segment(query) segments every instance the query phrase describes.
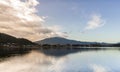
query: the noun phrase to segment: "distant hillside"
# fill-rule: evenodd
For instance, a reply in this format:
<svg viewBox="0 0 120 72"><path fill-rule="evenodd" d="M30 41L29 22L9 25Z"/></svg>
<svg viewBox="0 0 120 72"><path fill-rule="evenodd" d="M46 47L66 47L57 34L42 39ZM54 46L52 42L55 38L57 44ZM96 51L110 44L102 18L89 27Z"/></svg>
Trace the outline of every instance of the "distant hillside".
<svg viewBox="0 0 120 72"><path fill-rule="evenodd" d="M112 44L113 47L120 47L120 43L116 43L118 44Z"/></svg>
<svg viewBox="0 0 120 72"><path fill-rule="evenodd" d="M74 40L70 40L65 38L57 37L53 37L51 38L47 38L43 40L39 41L36 41L36 43L41 44L96 44L98 42L83 42Z"/></svg>
<svg viewBox="0 0 120 72"><path fill-rule="evenodd" d="M17 38L7 34L1 33L0 34L0 44L4 44L13 43L20 45L25 45L36 44L26 39L22 38Z"/></svg>

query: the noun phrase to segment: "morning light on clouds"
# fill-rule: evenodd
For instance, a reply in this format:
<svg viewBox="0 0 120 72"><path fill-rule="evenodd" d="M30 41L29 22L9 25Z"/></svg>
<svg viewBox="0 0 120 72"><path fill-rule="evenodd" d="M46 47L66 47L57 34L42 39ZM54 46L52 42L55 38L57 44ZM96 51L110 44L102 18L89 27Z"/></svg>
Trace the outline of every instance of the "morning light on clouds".
<svg viewBox="0 0 120 72"><path fill-rule="evenodd" d="M63 34L65 33L59 32L58 28L59 30L58 25L56 30L56 28L53 28L57 25L53 26L48 27L44 25L45 21L45 18L48 16L38 16L36 13L39 11L36 8L36 6L40 4L37 0L24 0L26 1L18 0L1 0L0 3L0 32L2 32L12 35L16 36L22 38L20 37L26 38L33 41L40 39L42 39L48 37L60 36L63 37L67 35Z"/></svg>

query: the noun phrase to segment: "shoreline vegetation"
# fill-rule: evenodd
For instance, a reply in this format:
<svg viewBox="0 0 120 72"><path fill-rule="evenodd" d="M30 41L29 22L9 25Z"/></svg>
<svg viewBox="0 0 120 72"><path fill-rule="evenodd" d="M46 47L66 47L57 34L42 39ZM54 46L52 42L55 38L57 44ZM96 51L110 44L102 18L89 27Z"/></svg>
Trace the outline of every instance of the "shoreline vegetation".
<svg viewBox="0 0 120 72"><path fill-rule="evenodd" d="M39 44L35 43L23 38L18 38L2 33L0 33L0 57L7 57L15 55L20 55L25 54L33 50L40 50L55 49L59 49L57 50L62 49L67 49L72 50L72 49L87 50L95 50L106 49L102 47L120 47L120 44L103 44L105 45L97 43L93 44Z"/></svg>

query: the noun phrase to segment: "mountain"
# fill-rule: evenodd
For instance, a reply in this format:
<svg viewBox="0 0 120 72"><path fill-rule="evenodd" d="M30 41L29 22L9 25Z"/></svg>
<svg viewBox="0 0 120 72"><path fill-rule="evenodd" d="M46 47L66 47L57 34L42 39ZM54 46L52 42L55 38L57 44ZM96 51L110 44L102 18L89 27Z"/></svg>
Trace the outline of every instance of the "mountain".
<svg viewBox="0 0 120 72"><path fill-rule="evenodd" d="M51 38L47 38L43 40L39 41L38 41L35 43L42 44L71 44L75 43L78 44L79 42L78 41L70 40L64 38L58 37L53 37Z"/></svg>
<svg viewBox="0 0 120 72"><path fill-rule="evenodd" d="M10 35L4 33L0 33L0 44L8 44L9 43L10 44L15 43L13 44L24 45L31 45L36 44L26 39L22 38L17 38Z"/></svg>
<svg viewBox="0 0 120 72"><path fill-rule="evenodd" d="M97 44L97 42L84 42L73 40L68 39L60 37L51 37L53 38L48 38L38 41L36 41L36 43L41 44L83 44L81 45L86 44Z"/></svg>
<svg viewBox="0 0 120 72"><path fill-rule="evenodd" d="M115 43L117 44L112 44L113 47L120 47L120 43Z"/></svg>

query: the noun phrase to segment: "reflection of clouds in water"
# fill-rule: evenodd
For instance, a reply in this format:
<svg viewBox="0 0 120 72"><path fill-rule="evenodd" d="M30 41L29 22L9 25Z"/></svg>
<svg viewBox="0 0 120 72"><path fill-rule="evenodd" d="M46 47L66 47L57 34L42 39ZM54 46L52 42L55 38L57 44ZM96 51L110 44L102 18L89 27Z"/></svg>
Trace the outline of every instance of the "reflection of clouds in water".
<svg viewBox="0 0 120 72"><path fill-rule="evenodd" d="M73 55L74 57L73 57L70 55L65 56L61 57L47 56L45 54L33 51L32 52L26 55L22 56L18 56L9 58L7 61L4 61L0 63L0 72L117 72L115 71L111 71L113 70L107 67L102 65L92 64L91 65L91 61L90 63L86 63L86 60L85 62L80 59L80 61L77 56L76 59L74 55Z"/></svg>
<svg viewBox="0 0 120 72"><path fill-rule="evenodd" d="M51 72L55 71L58 72L59 71L60 72L62 66L60 66L64 64L64 57L63 57L59 59L55 58L57 59L56 61L54 57L47 56L43 54L35 52L33 52L29 54L21 57L15 57L11 58L7 61L1 62L0 65L0 72Z"/></svg>
<svg viewBox="0 0 120 72"><path fill-rule="evenodd" d="M91 67L93 71L94 72L112 72L106 67L102 67L104 66L93 64L95 65L91 65Z"/></svg>
<svg viewBox="0 0 120 72"><path fill-rule="evenodd" d="M52 66L49 67L49 72L63 72L65 67L65 65L67 62L66 57L62 58L60 58L60 59L56 61L57 60L54 61Z"/></svg>

